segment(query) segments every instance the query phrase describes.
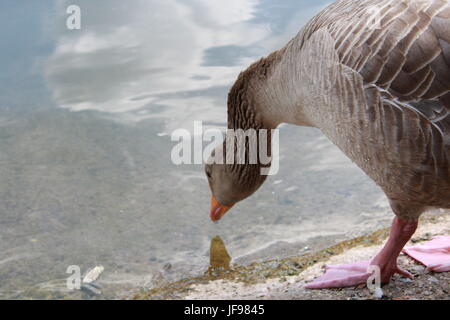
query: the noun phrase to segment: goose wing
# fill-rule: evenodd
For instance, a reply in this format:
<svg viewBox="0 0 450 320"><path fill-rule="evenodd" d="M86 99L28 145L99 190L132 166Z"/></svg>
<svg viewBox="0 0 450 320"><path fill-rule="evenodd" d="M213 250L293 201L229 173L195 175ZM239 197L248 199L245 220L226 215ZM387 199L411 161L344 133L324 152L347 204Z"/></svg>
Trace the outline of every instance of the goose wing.
<svg viewBox="0 0 450 320"><path fill-rule="evenodd" d="M338 1L338 2L324 11L307 28L310 33L317 27L325 28L333 40L339 61L362 76L365 85L377 86L381 91L386 91L392 99L392 102L420 113L438 127L445 136L450 134L450 0L372 0L348 1Z"/></svg>
<svg viewBox="0 0 450 320"><path fill-rule="evenodd" d="M439 197L449 189L450 85L450 2L441 0L397 0L375 1L370 0L350 1L339 1L318 15L289 45L288 55L298 50L302 77L299 81L306 82L307 94L310 100L306 102L315 108L313 113L321 124L321 129L355 162L380 185L391 199L400 199L439 205Z"/></svg>

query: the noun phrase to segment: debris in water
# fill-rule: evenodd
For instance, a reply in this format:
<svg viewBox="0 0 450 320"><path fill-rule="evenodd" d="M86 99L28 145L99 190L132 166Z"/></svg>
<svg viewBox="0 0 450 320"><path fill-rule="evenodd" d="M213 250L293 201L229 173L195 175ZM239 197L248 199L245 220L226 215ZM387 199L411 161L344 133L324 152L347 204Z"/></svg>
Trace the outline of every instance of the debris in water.
<svg viewBox="0 0 450 320"><path fill-rule="evenodd" d="M90 283L84 284L84 282L81 286L81 290L87 293L87 294L94 295L101 295L100 287L99 286L94 284L95 283Z"/></svg>
<svg viewBox="0 0 450 320"><path fill-rule="evenodd" d="M83 283L88 284L90 284L97 280L101 274L104 270L104 267L102 266L96 266L88 271L85 275L83 279Z"/></svg>
<svg viewBox="0 0 450 320"><path fill-rule="evenodd" d="M170 271L171 271L172 267L173 266L169 263L167 263L163 266L163 270L167 272Z"/></svg>
<svg viewBox="0 0 450 320"><path fill-rule="evenodd" d="M101 295L100 286L94 283L104 271L104 267L102 266L96 266L88 271L85 275L82 282L81 289L83 291L91 295Z"/></svg>

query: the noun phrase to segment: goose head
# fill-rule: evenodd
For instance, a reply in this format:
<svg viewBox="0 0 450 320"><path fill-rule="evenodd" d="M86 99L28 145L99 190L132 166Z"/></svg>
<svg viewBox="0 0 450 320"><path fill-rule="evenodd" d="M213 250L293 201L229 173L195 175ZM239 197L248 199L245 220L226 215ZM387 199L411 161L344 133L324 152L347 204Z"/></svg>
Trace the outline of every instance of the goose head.
<svg viewBox="0 0 450 320"><path fill-rule="evenodd" d="M212 194L210 217L215 222L219 221L233 206L254 194L262 185L268 176L263 173L272 165L260 163L261 159L259 153L256 158L250 159L252 152L248 152L250 148L263 152L260 148L260 139L265 139L260 134L260 130L275 129L279 123L274 120L267 121L263 114L265 109L272 106L269 102L259 99L258 88L262 87L267 75L268 69L277 58L278 54L273 54L268 57L260 60L241 73L229 92L227 105L228 121L228 129L233 129L234 133L227 132L227 136L222 144L213 151L205 167L205 171ZM242 131L245 136L250 130L254 130L253 143L242 143L241 136L235 131ZM236 155L236 146L244 147L245 151L245 159L239 159ZM271 153L271 135L269 132L266 136L266 152ZM210 161L215 155L222 154L225 161ZM229 161L231 157L233 161Z"/></svg>
<svg viewBox="0 0 450 320"><path fill-rule="evenodd" d="M220 164L214 163L205 165L205 173L207 177L212 196L211 199L211 206L210 217L213 222L218 222L233 206L249 197L259 189L267 177L261 174L261 166L257 164Z"/></svg>

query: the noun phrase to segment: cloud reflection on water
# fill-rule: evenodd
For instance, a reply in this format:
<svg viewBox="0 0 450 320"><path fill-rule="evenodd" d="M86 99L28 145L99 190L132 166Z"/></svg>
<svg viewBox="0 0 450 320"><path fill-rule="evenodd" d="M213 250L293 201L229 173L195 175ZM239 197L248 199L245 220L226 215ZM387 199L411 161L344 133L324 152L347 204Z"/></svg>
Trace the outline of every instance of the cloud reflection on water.
<svg viewBox="0 0 450 320"><path fill-rule="evenodd" d="M130 3L119 0L109 0L107 7L103 1L78 1L82 11L82 31L72 31L61 29L57 37L56 48L46 63L45 74L54 98L60 106L74 111L91 110L114 113L127 113L129 118L136 120L158 117L168 119L168 130L183 126L191 127L190 122L200 120L225 123L226 113L225 107L227 90L240 71L256 59L283 45L318 7L309 5L307 10L301 10L301 6L310 1L297 1L298 13L291 5L285 7L272 1L262 0L230 0L226 2L215 0L166 0L135 0ZM279 15L288 14L292 20L279 19L275 22L269 18L272 11ZM58 2L62 13L70 1L62 0Z"/></svg>

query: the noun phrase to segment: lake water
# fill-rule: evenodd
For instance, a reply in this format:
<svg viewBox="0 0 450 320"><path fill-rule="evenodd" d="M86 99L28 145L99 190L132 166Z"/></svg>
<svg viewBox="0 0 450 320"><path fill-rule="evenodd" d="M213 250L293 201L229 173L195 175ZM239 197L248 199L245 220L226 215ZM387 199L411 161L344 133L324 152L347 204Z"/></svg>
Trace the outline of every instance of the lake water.
<svg viewBox="0 0 450 320"><path fill-rule="evenodd" d="M285 45L313 15L329 2L316 0L229 0L225 3L218 0L124 0L30 1L2 0L0 6L1 61L0 86L0 298L121 298L132 292L205 271L208 267L210 240L217 235L223 239L234 263L246 263L253 260L297 254L332 244L344 238L361 234L389 224L391 214L383 194L371 181L315 129L287 126L282 126L280 143L281 157L279 173L268 180L257 194L237 206L216 226L209 221L210 192L201 165L175 166L169 157L175 144L169 137L178 128L192 129L194 121L202 121L208 127L225 127L227 93L237 75L253 61ZM98 280L102 293L99 297L80 291L71 291L66 288L67 268L72 265L80 266L82 273L95 266L103 265L105 270ZM81 7L81 30L68 30L66 8L74 2Z"/></svg>

